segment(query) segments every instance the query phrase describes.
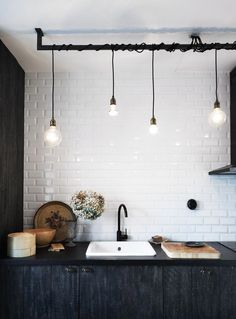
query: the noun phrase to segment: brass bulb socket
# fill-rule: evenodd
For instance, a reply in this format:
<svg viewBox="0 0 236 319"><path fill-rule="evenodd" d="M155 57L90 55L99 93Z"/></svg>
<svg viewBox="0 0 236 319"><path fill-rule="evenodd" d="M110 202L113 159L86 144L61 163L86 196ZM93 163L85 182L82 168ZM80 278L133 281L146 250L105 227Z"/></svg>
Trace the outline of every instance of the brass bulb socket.
<svg viewBox="0 0 236 319"><path fill-rule="evenodd" d="M154 117L152 117L150 121L150 125L156 125L156 118Z"/></svg>
<svg viewBox="0 0 236 319"><path fill-rule="evenodd" d="M110 100L110 105L116 105L116 100L114 96L112 96L112 98Z"/></svg>
<svg viewBox="0 0 236 319"><path fill-rule="evenodd" d="M220 103L217 99L214 104L214 108L220 108Z"/></svg>
<svg viewBox="0 0 236 319"><path fill-rule="evenodd" d="M55 119L51 119L50 122L50 126L56 126L56 120Z"/></svg>

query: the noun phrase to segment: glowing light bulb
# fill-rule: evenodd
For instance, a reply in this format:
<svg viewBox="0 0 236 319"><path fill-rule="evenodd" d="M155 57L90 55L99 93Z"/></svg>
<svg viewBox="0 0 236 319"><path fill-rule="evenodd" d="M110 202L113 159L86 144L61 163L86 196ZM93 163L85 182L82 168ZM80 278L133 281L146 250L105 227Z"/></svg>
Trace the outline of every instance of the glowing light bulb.
<svg viewBox="0 0 236 319"><path fill-rule="evenodd" d="M149 132L150 134L154 135L158 133L158 128L156 122L156 118L154 117L152 117L150 121Z"/></svg>
<svg viewBox="0 0 236 319"><path fill-rule="evenodd" d="M220 105L220 104L217 100L214 105L214 109L213 110L210 114L208 120L209 124L213 127L219 127L224 124L226 120L226 116L225 112L221 110Z"/></svg>
<svg viewBox="0 0 236 319"><path fill-rule="evenodd" d="M61 133L59 129L55 126L57 125L50 125L49 129L46 130L44 134L44 140L47 146L49 147L53 147L57 146L61 143L62 139Z"/></svg>
<svg viewBox="0 0 236 319"><path fill-rule="evenodd" d="M118 114L116 102L116 100L113 95L110 101L110 106L109 115L112 116L117 116Z"/></svg>

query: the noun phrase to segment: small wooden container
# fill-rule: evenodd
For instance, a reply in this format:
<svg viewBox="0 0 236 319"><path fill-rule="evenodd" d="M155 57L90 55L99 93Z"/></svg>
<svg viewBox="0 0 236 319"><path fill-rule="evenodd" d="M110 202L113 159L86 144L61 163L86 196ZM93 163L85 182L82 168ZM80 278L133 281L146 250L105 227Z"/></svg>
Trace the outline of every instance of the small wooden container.
<svg viewBox="0 0 236 319"><path fill-rule="evenodd" d="M36 251L36 238L35 234L31 234L22 232L17 232L19 233L14 233L8 234L7 249L7 255L10 257L26 257L30 256L35 255Z"/></svg>
<svg viewBox="0 0 236 319"><path fill-rule="evenodd" d="M34 246L34 247L26 249L19 249L9 250L8 252L8 256L11 257L19 257L19 258L32 256L36 254L36 246Z"/></svg>
<svg viewBox="0 0 236 319"><path fill-rule="evenodd" d="M37 248L45 247L49 246L53 239L55 235L56 231L56 229L44 228L37 228L33 229L25 229L24 232L27 233L36 235L36 242Z"/></svg>

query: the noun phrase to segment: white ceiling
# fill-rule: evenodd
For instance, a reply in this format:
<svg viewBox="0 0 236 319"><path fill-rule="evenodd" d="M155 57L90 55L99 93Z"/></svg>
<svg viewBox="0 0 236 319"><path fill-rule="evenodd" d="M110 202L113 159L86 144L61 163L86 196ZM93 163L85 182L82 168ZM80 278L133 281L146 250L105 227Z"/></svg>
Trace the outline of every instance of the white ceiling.
<svg viewBox="0 0 236 319"><path fill-rule="evenodd" d="M139 43L179 42L186 43L190 42L189 35L193 32L200 32L203 42L232 42L236 40L236 0L230 0L111 0L20 0L0 0L0 37L16 57L19 62L26 71L50 71L50 52L40 52L36 50L36 35L34 31L34 27L41 27L45 33L43 43L92 43L96 44L111 43ZM213 51L204 54L196 53L177 53L157 52L160 68L171 70L213 70ZM99 67L106 61L110 61L110 52L61 52L56 54L56 71L78 71L85 66L93 69ZM142 54L125 52L118 52L117 57L124 68L127 62L133 64L134 68L147 62L151 52L146 52ZM219 56L219 67L223 70L229 70L236 65L236 52L220 51Z"/></svg>

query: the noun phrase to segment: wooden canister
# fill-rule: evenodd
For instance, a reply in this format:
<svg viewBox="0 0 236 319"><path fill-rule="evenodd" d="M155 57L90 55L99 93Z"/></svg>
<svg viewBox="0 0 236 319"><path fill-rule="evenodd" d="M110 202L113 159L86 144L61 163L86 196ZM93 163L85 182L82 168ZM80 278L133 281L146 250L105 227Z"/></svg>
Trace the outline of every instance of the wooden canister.
<svg viewBox="0 0 236 319"><path fill-rule="evenodd" d="M19 233L14 233L8 234L7 253L8 257L26 257L30 256L35 255L36 251L36 238L35 234L31 234L22 232L17 232Z"/></svg>

